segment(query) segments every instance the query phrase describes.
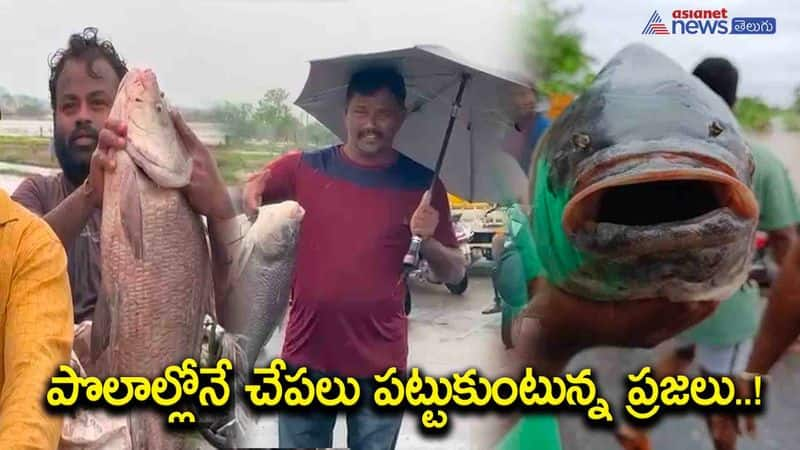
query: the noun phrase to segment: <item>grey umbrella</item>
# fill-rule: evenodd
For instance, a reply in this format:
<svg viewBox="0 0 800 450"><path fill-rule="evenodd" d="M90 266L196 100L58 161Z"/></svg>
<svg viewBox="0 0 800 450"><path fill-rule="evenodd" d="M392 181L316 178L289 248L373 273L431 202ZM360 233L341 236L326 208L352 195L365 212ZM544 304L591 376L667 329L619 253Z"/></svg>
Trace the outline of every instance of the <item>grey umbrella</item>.
<svg viewBox="0 0 800 450"><path fill-rule="evenodd" d="M405 77L407 93L406 105L408 112L406 120L395 140L395 148L416 161L434 170L450 192L470 201L504 202L518 197L527 186L525 174L512 157L501 151L505 137L514 130L514 122L508 101L516 89L527 86L521 76L480 67L464 60L443 47L427 45L376 53L351 55L311 61L310 73L302 93L295 103L313 116L341 139L345 141L344 111L347 86L352 73L369 66L393 66Z"/></svg>

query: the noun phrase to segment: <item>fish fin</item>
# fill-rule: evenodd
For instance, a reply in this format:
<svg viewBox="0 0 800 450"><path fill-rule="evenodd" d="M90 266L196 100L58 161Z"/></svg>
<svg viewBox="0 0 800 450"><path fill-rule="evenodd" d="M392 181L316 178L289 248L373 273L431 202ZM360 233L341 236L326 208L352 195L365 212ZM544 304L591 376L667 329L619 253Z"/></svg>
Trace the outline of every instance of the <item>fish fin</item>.
<svg viewBox="0 0 800 450"><path fill-rule="evenodd" d="M141 202L138 186L137 174L138 170L134 169L122 182L121 191L123 193L120 206L121 224L126 237L133 250L134 256L137 260L142 260L144 248Z"/></svg>
<svg viewBox="0 0 800 450"><path fill-rule="evenodd" d="M110 335L112 318L110 306L104 295L100 294L98 297L95 307L91 331L91 339L90 350L92 362L96 362L109 345L110 341Z"/></svg>

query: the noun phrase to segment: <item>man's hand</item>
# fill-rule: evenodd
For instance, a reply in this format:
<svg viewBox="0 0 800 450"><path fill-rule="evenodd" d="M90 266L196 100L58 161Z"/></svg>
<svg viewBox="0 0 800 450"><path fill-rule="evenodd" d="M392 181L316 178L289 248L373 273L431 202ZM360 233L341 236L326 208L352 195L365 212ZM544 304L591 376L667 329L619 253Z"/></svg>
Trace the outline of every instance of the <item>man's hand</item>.
<svg viewBox="0 0 800 450"><path fill-rule="evenodd" d="M98 136L98 147L93 153L90 163L90 170L84 185L91 203L93 207L98 208L102 207L102 203L104 184L104 175L106 171L113 171L116 165L115 156L116 151L124 150L127 144L127 125L122 122L115 120L108 120Z"/></svg>
<svg viewBox="0 0 800 450"><path fill-rule="evenodd" d="M188 126L180 114L176 111L171 111L171 116L179 136L193 161L193 165L190 182L183 190L191 207L196 213L204 215L211 219L225 220L235 216L234 208L223 179L213 156L209 150Z"/></svg>
<svg viewBox="0 0 800 450"><path fill-rule="evenodd" d="M712 426L716 426L720 434L728 434L735 433L735 435L748 435L754 438L756 437L757 428L754 416L749 414L720 414L716 413L711 415L710 419ZM752 381L745 379L737 375L736 380L737 398L748 399L752 398L753 394L752 389ZM723 436L729 440L733 439L735 442L735 436ZM763 382L765 377L761 377Z"/></svg>
<svg viewBox="0 0 800 450"><path fill-rule="evenodd" d="M560 370L576 354L585 349L598 346L639 347L652 347L702 321L716 309L718 301L690 302L672 302L662 299L654 299L620 302L605 302L582 299L566 293L542 280L537 286L536 295L514 323L514 342L520 343L516 347L523 364L544 364Z"/></svg>
<svg viewBox="0 0 800 450"><path fill-rule="evenodd" d="M269 168L265 166L264 168L249 176L244 188L243 199L244 203L243 208L246 214L250 214L254 213L262 203L262 195L264 186L266 181L269 176Z"/></svg>
<svg viewBox="0 0 800 450"><path fill-rule="evenodd" d="M438 225L439 219L439 213L430 204L431 196L430 191L426 191L423 196L419 205L413 214L410 223L410 228L412 235L421 236L424 240L433 236Z"/></svg>

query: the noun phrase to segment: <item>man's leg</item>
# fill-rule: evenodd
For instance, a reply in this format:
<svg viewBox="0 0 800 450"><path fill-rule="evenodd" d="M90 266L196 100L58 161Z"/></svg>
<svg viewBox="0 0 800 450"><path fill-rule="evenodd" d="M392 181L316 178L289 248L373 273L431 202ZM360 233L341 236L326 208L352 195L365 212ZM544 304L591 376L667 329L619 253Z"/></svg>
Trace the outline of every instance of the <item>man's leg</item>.
<svg viewBox="0 0 800 450"><path fill-rule="evenodd" d="M348 447L352 450L391 450L395 448L403 416L401 411L380 411L375 409L371 401L374 396L374 386L370 380L359 381L362 394L360 398L369 400L363 402L359 408L347 413L347 435Z"/></svg>
<svg viewBox="0 0 800 450"><path fill-rule="evenodd" d="M332 448L333 432L336 419L336 410L305 410L294 412L279 412L279 447L284 448Z"/></svg>
<svg viewBox="0 0 800 450"><path fill-rule="evenodd" d="M333 432L336 420L337 414L335 409L307 409L293 411L289 410L279 413L279 447L284 448L331 448L333 443ZM326 374L313 370L308 370L308 376L314 383ZM296 367L289 367L289 373L294 373Z"/></svg>
<svg viewBox="0 0 800 450"><path fill-rule="evenodd" d="M653 367L654 377L659 380L665 377L678 375L687 373L690 366L695 357L695 346L690 344L684 344L673 350L656 361ZM627 424L623 424L614 432L617 440L624 450L651 450L652 446L648 434L648 430L643 428L637 428Z"/></svg>
<svg viewBox="0 0 800 450"><path fill-rule="evenodd" d="M752 339L728 346L712 346L698 345L698 360L703 376L725 376L740 373L745 369L752 347ZM706 417L706 421L714 446L716 450L735 450L738 434L735 425L735 421L725 420L723 415L713 414Z"/></svg>
<svg viewBox="0 0 800 450"><path fill-rule="evenodd" d="M492 239L492 258L496 265L503 253L504 246L506 239L506 235L503 233L496 233ZM482 311L483 314L492 314L502 312L502 307L500 299L495 290L495 295L492 304Z"/></svg>

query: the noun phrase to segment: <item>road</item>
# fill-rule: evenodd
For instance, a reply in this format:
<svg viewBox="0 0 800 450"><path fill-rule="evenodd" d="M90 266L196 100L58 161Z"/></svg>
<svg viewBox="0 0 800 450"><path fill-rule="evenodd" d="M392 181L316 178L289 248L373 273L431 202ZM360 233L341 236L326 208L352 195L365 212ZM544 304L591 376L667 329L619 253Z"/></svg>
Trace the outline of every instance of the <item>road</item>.
<svg viewBox="0 0 800 450"><path fill-rule="evenodd" d="M471 274L469 287L463 296L456 296L449 293L444 286L412 284L413 307L409 317L409 367L419 367L425 375L445 376L474 367L484 376L495 377L501 366L503 350L499 335L499 315L482 315L480 311L490 303L492 288L484 270L479 270ZM445 437L431 437L422 434L419 429L419 416L409 413L404 416L397 447L398 450L435 449L448 450L490 448L498 432L497 416L493 414L486 415L449 413L450 431ZM275 415L264 415L260 419L248 445L254 447L276 447L278 443L277 436L277 420ZM339 416L334 433L334 448L346 447L346 425L344 416ZM278 355L282 336L277 336L267 345L269 355Z"/></svg>

